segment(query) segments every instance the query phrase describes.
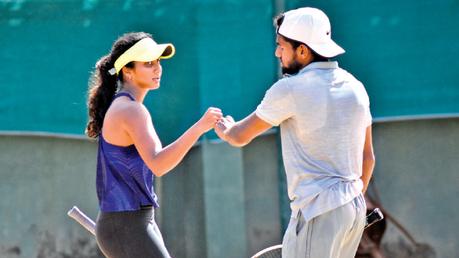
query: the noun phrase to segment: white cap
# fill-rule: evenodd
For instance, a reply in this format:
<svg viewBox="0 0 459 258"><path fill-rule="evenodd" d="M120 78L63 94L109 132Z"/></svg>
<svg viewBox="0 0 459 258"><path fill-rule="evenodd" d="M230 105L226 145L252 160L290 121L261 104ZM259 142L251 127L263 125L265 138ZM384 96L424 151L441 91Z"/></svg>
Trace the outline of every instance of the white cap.
<svg viewBox="0 0 459 258"><path fill-rule="evenodd" d="M324 12L315 8L305 7L285 12L283 21L278 30L279 34L287 38L295 40L304 43L318 54L324 57L330 58L344 53L346 51L335 43L331 38L331 27L329 19Z"/></svg>

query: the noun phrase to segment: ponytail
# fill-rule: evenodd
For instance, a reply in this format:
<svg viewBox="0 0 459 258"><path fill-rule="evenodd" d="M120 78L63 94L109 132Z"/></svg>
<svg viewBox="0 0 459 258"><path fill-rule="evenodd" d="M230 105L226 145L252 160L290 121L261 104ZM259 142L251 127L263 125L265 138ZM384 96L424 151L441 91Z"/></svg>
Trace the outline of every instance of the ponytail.
<svg viewBox="0 0 459 258"><path fill-rule="evenodd" d="M113 63L108 55L101 58L96 64L95 71L91 77L89 85L90 85L88 100L89 120L86 129L86 133L89 137L94 138L98 137L101 131L104 118L115 93L117 89L117 79L116 75L111 75L108 71L113 67Z"/></svg>
<svg viewBox="0 0 459 258"><path fill-rule="evenodd" d="M143 32L134 32L125 34L116 40L112 47L111 51L108 55L104 56L96 63L95 70L91 76L89 83L88 106L89 120L87 124L85 132L89 137L94 138L98 137L101 132L105 115L110 105L117 90L117 80L123 81L122 71L117 75L110 75L109 70L113 68L116 60L120 56L131 47L140 40L147 37L152 38L150 34ZM124 66L133 68L133 63L131 62Z"/></svg>

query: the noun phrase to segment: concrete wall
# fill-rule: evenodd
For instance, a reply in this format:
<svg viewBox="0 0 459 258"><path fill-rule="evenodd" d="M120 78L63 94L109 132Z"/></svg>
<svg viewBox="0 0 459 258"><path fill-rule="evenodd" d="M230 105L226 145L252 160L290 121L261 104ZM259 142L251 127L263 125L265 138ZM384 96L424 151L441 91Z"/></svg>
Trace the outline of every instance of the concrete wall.
<svg viewBox="0 0 459 258"><path fill-rule="evenodd" d="M174 256L181 258L223 258L246 257L260 249L281 242L285 219L289 215L285 189L281 166L277 135L271 134L257 139L245 148L239 149L217 142L204 142L193 148L176 170L158 180L156 186L161 206L156 215L167 245ZM96 144L87 140L36 136L2 135L0 142L0 257L100 257L94 238L66 215L67 210L75 204L93 218L97 216L97 204L94 181L95 173ZM459 119L430 120L378 123L374 127L374 140L377 163L374 178L384 207L410 231L418 242L427 244L433 248L439 258L454 258L459 256L459 213L454 205L459 192L458 160L459 156ZM396 228L390 225L382 242L390 258L415 257L410 250L411 245Z"/></svg>
<svg viewBox="0 0 459 258"><path fill-rule="evenodd" d="M459 258L459 213L457 207L459 191L459 119L450 119L427 120L381 123L374 125L374 136L375 153L377 158L374 181L380 193L383 206L413 235L417 242L425 243L434 248L438 258ZM391 223L384 238L385 250L394 257L393 252L401 246L413 247ZM420 256L401 256L405 257L422 257Z"/></svg>
<svg viewBox="0 0 459 258"><path fill-rule="evenodd" d="M258 249L279 243L281 235L278 183L278 153L276 145L276 136L274 134L261 137L244 149L233 148L226 144L205 142L193 148L180 165L173 172L157 180L156 189L160 199L161 207L156 214L157 220L164 235L166 243L174 257L229 257L247 257ZM87 140L55 137L5 135L0 137L0 227L0 257L101 257L93 237L65 214L74 204L95 220L98 210L95 188L96 144Z"/></svg>
<svg viewBox="0 0 459 258"><path fill-rule="evenodd" d="M265 247L277 244L281 241L282 234L280 214L279 188L278 182L279 178L278 151L276 144L276 135L265 135L243 149L233 148L226 144L205 142L199 147L192 150L175 172L170 173L161 179L158 194L161 201L158 217L167 244L172 254L178 257L190 258L199 257L217 257L221 258L246 257Z"/></svg>
<svg viewBox="0 0 459 258"><path fill-rule="evenodd" d="M279 176L278 151L275 135L267 135L255 140L252 144L242 149L234 148L226 144L205 142L192 150L179 167L159 180L158 193L160 197L161 207L158 211L158 220L166 242L172 254L178 257L190 258L199 257L248 257L256 251L280 243L282 235L280 215L279 188L278 184Z"/></svg>
<svg viewBox="0 0 459 258"><path fill-rule="evenodd" d="M66 213L73 205L77 205L94 219L97 214L97 201L95 197L95 178L94 174L96 149L95 144L85 140L52 138L46 137L30 137L0 136L0 243L0 257L99 257L95 243L88 233L67 217Z"/></svg>

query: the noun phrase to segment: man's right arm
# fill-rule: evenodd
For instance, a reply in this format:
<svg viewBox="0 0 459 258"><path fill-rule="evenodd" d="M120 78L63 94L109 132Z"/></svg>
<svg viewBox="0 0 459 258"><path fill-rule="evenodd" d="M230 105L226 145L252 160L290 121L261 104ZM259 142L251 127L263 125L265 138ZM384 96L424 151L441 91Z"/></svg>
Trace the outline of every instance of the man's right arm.
<svg viewBox="0 0 459 258"><path fill-rule="evenodd" d="M227 141L231 145L236 147L240 147L244 146L252 141L256 137L269 129L273 126L257 116L255 112L240 121L236 122L231 117L227 117L222 119L217 123L215 127L215 131L222 140Z"/></svg>
<svg viewBox="0 0 459 258"><path fill-rule="evenodd" d="M294 100L291 94L291 87L288 85L286 80L279 80L266 92L264 97L260 104L254 112L245 118L237 122L236 122L230 117L223 118L216 126L215 130L218 136L223 140L236 147L241 147L247 144L256 137L274 126L278 126L282 122L292 116L294 111Z"/></svg>

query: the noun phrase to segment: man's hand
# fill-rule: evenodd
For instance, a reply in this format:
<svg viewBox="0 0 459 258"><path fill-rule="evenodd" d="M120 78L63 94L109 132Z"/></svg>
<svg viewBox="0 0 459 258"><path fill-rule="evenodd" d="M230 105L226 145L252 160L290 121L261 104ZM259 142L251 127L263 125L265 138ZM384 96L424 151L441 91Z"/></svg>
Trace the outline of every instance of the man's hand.
<svg viewBox="0 0 459 258"><path fill-rule="evenodd" d="M226 132L233 127L235 123L234 119L230 116L229 115L225 117L222 117L215 125L214 129L216 133L222 140L227 141Z"/></svg>

